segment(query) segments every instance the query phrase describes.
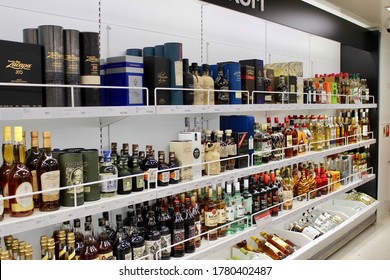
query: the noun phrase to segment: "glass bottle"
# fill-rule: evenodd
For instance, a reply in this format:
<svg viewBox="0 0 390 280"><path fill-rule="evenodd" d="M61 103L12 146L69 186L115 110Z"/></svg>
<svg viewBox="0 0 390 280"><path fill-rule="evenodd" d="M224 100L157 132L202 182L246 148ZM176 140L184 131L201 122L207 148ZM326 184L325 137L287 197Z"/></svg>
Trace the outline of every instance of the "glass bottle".
<svg viewBox="0 0 390 280"><path fill-rule="evenodd" d="M160 232L161 236L161 258L162 260L166 260L170 259L171 253L171 232L169 227L171 218L168 212L167 206L165 204L163 207L161 203L161 210L157 218L157 230Z"/></svg>
<svg viewBox="0 0 390 280"><path fill-rule="evenodd" d="M98 260L99 258L99 253L96 247L95 246L96 241L93 236L91 224L87 223L85 223L84 245L81 251L80 258L82 260Z"/></svg>
<svg viewBox="0 0 390 280"><path fill-rule="evenodd" d="M323 187L321 191L322 195L327 195L328 193L329 188L328 185L330 182L328 182L328 177L325 170L325 166L323 162L321 162L320 165L320 177L322 181L322 187Z"/></svg>
<svg viewBox="0 0 390 280"><path fill-rule="evenodd" d="M323 149L325 150L329 149L331 145L330 146L331 134L331 126L329 122L328 116L325 115L324 118L324 140L325 140L323 145Z"/></svg>
<svg viewBox="0 0 390 280"><path fill-rule="evenodd" d="M226 171L227 167L227 161L229 154L229 152L227 144L223 140L223 131L218 131L217 134L217 142L219 142L220 148L220 171L221 173Z"/></svg>
<svg viewBox="0 0 390 280"><path fill-rule="evenodd" d="M266 91L265 95L264 96L264 103L266 104L270 104L275 103L274 100L274 94L271 93L272 90L273 92L272 84L272 80L268 77L267 73L267 69L264 69L263 72L263 79L264 91Z"/></svg>
<svg viewBox="0 0 390 280"><path fill-rule="evenodd" d="M117 182L118 188L117 193L122 195L125 194L130 194L132 191L132 178L127 176L133 175L132 174L128 166L128 164L129 156L122 156L119 158L118 167L118 178L119 178ZM124 177L128 178L122 178Z"/></svg>
<svg viewBox="0 0 390 280"><path fill-rule="evenodd" d="M55 243L54 238L49 238L47 244L47 260L55 260Z"/></svg>
<svg viewBox="0 0 390 280"><path fill-rule="evenodd" d="M241 219L245 216L245 211L244 202L243 198L240 192L240 182L236 181L238 182L235 182L235 193L233 197L234 201L235 211L235 220L241 220L236 223L236 231L243 231L246 225L245 223L246 221L245 219Z"/></svg>
<svg viewBox="0 0 390 280"><path fill-rule="evenodd" d="M169 167L167 163L165 161L165 152L163 151L159 151L158 154L158 161L157 166L159 171L157 181L157 185L160 186L167 186L169 185L170 177L170 171L163 171L161 170L169 169Z"/></svg>
<svg viewBox="0 0 390 280"><path fill-rule="evenodd" d="M205 204L205 225L207 232L205 236L206 239L212 240L216 240L218 235L217 230L214 229L218 227L218 216L217 209L218 205L216 203L214 199L213 190L213 188L209 188L208 191L208 199Z"/></svg>
<svg viewBox="0 0 390 280"><path fill-rule="evenodd" d="M58 161L52 156L51 141L51 137L50 132L43 132L43 152L36 165L36 174L38 182L38 187L39 191L43 191L52 190L49 192L45 192L40 195L40 211L51 211L58 210L60 206L59 197L60 199L60 174Z"/></svg>
<svg viewBox="0 0 390 280"><path fill-rule="evenodd" d="M130 242L132 250L132 256L133 260L139 259L144 257L145 255L145 241L143 236L140 231L140 230L137 226L136 222L136 218L135 216L132 220L131 218L131 224L133 229L130 236Z"/></svg>
<svg viewBox="0 0 390 280"><path fill-rule="evenodd" d="M313 81L311 80L309 80L309 102L312 104L316 104L317 102L317 97L316 97L317 95L315 87L313 85Z"/></svg>
<svg viewBox="0 0 390 280"><path fill-rule="evenodd" d="M204 105L213 105L215 104L214 97L214 82L212 78L210 76L210 68L208 64L203 64L202 67L202 72L203 86L204 90L203 93L203 97Z"/></svg>
<svg viewBox="0 0 390 280"><path fill-rule="evenodd" d="M214 98L216 106L217 105L229 104L229 92L226 90L229 90L228 83L223 74L223 65L219 63L218 68L218 75L214 83L215 93Z"/></svg>
<svg viewBox="0 0 390 280"><path fill-rule="evenodd" d="M117 216L117 224L116 239L112 246L113 248L113 255L116 260L132 260L132 251L131 244L128 239L128 237L125 232L123 227L123 223L121 217L121 215Z"/></svg>
<svg viewBox="0 0 390 280"><path fill-rule="evenodd" d="M232 137L232 130L228 129L229 130L225 130L225 137L226 135L225 143L227 144L228 150L228 155L230 159L227 160L227 164L226 169L229 170L233 170L235 165L236 160L235 158L233 159L230 157L236 157L237 155L237 146Z"/></svg>
<svg viewBox="0 0 390 280"><path fill-rule="evenodd" d="M199 74L199 68L197 63L192 63L191 66L194 83L194 105L204 105L204 96L203 92L204 84L203 79Z"/></svg>
<svg viewBox="0 0 390 280"><path fill-rule="evenodd" d="M219 174L221 169L220 158L220 143L211 139L211 132L210 130L206 130L206 138L204 147L205 151L205 162L210 162L211 160L211 163L207 163L205 169L205 174L208 175L215 175Z"/></svg>
<svg viewBox="0 0 390 280"><path fill-rule="evenodd" d="M33 131L30 133L31 137L31 148L29 153L27 157L26 156L25 164L30 171L33 178L33 190L34 192L39 191L38 185L37 170L37 163L41 156L41 153L39 149L38 133L37 131ZM34 204L34 208L39 208L40 206L40 196L43 194L34 194L33 196Z"/></svg>
<svg viewBox="0 0 390 280"><path fill-rule="evenodd" d="M259 251L264 253L270 257L275 260L280 260L286 257L286 255L284 254L277 248L266 240L261 240L254 236L251 236L251 239L257 244L258 248Z"/></svg>
<svg viewBox="0 0 390 280"><path fill-rule="evenodd" d="M68 251L67 260L74 260L76 259L75 242L75 236L73 232L69 232L68 234L67 232L67 237Z"/></svg>
<svg viewBox="0 0 390 280"><path fill-rule="evenodd" d="M99 180L108 180L100 183L101 193L101 197L112 197L117 195L118 183L117 179L118 177L118 171L117 167L110 162L110 152L106 150L103 153L104 161L102 165L100 166L99 171Z"/></svg>
<svg viewBox="0 0 390 280"><path fill-rule="evenodd" d="M291 158L293 155L293 131L291 127L291 126L287 128L286 128L284 132L284 136L285 142L284 144L285 150L284 149L285 158ZM294 121L292 120L290 120L290 123Z"/></svg>
<svg viewBox="0 0 390 280"><path fill-rule="evenodd" d="M135 192L143 191L144 189L145 184L144 177L143 173L144 173L141 169L139 165L139 158L138 156L134 154L132 158L132 161L130 171L133 175L139 174L139 175L131 177L132 181L132 191Z"/></svg>
<svg viewBox="0 0 390 280"><path fill-rule="evenodd" d="M75 245L75 259L77 260L80 258L81 252L84 246L84 235L80 229L81 225L80 219L76 218L78 219L74 219L74 227Z"/></svg>
<svg viewBox="0 0 390 280"><path fill-rule="evenodd" d="M177 199L174 203L174 212L172 218L172 244L174 245L172 248L172 254L170 254L174 257L180 257L184 256L185 251L185 247L184 240L185 233L184 220L180 212L180 203Z"/></svg>
<svg viewBox="0 0 390 280"><path fill-rule="evenodd" d="M118 151L117 153L118 146L117 148L117 144L116 142L112 142L111 145L111 152L109 158L110 156L110 161L112 157L115 162L116 162L116 161L119 156Z"/></svg>
<svg viewBox="0 0 390 280"><path fill-rule="evenodd" d="M175 169L171 169L174 168L179 167L180 164L179 163L177 159L176 160L175 152L169 152L169 160L168 165L171 170L170 171L170 175L169 184L176 184L180 182L180 170L179 168Z"/></svg>
<svg viewBox="0 0 390 280"><path fill-rule="evenodd" d="M270 184L272 200L272 209L271 216L278 216L279 208L278 206L279 202L279 187L276 182L276 178L275 173L274 171L271 171L270 178Z"/></svg>
<svg viewBox="0 0 390 280"><path fill-rule="evenodd" d="M190 73L189 68L189 61L187 58L183 58L182 62L183 64L183 88L189 89L193 89L194 87L194 78L192 74ZM183 97L184 105L193 105L194 103L194 91L188 90L184 91L183 92Z"/></svg>
<svg viewBox="0 0 390 280"><path fill-rule="evenodd" d="M99 230L98 233L98 247L97 247L99 255L99 260L109 260L113 259L113 250L108 238L108 236L105 225L105 219L103 218L99 218L98 221Z"/></svg>
<svg viewBox="0 0 390 280"><path fill-rule="evenodd" d="M276 89L277 92L279 92L277 95L276 101L278 101L275 103L281 103L285 104L288 103L288 96L289 98L288 92L288 88L285 81L285 77L284 75L280 75L279 78L279 83Z"/></svg>
<svg viewBox="0 0 390 280"><path fill-rule="evenodd" d="M195 219L192 212L191 207L191 203L190 198L186 198L185 201L185 210L183 218L184 218L185 232L185 239L191 239L185 242L185 251L186 253L190 253L194 252L196 247L195 240L195 235L196 231L195 226Z"/></svg>
<svg viewBox="0 0 390 280"><path fill-rule="evenodd" d="M282 209L285 210L291 210L293 206L293 200L292 200L294 196L293 189L294 184L293 179L290 174L290 170L289 168L285 168L284 172L283 185L283 192L282 196L283 198L283 202Z"/></svg>
<svg viewBox="0 0 390 280"><path fill-rule="evenodd" d="M252 207L253 202L252 199L252 195L249 191L249 180L248 178L244 178L244 188L242 194L244 208L245 214L244 214L247 218L247 220L246 225L251 223Z"/></svg>
<svg viewBox="0 0 390 280"><path fill-rule="evenodd" d="M222 188L223 187L219 186L217 188L217 193L215 202L217 205L218 225L218 227L220 227L217 231L218 235L218 237L222 237L226 236L227 232L227 227L222 227L222 226L226 224L227 219L226 214L226 202L223 200L222 195Z"/></svg>
<svg viewBox="0 0 390 280"><path fill-rule="evenodd" d="M147 258L153 260L157 260L161 259L161 247L162 249L161 240L161 234L159 230L157 228L157 223L156 223L154 211L150 210L147 215L148 222L147 225L147 229L145 239L145 245L146 255L149 257Z"/></svg>
<svg viewBox="0 0 390 280"><path fill-rule="evenodd" d="M230 223L235 221L236 212L234 196L233 198L232 193L232 187L231 183L227 183L226 186L226 195L224 199L226 206L226 222L231 224L227 226L227 231L226 231L228 235L236 233L236 223Z"/></svg>
<svg viewBox="0 0 390 280"><path fill-rule="evenodd" d="M57 235L58 243L57 247L55 251L57 260L66 260L68 256L67 251L66 235L65 231L61 230L60 230Z"/></svg>
<svg viewBox="0 0 390 280"><path fill-rule="evenodd" d="M319 104L326 104L327 102L327 95L325 90L323 86L324 81L322 80L320 80L318 85L316 99L316 103Z"/></svg>
<svg viewBox="0 0 390 280"><path fill-rule="evenodd" d="M368 116L367 116L365 111L364 110L361 114L360 127L361 125L362 139L363 141L371 139L370 138L369 134L370 130L370 124Z"/></svg>
<svg viewBox="0 0 390 280"><path fill-rule="evenodd" d="M156 188L157 177L158 163L153 154L153 150L152 145L147 145L146 148L146 156L144 160L140 163L140 168L145 172L144 175L145 187L149 188L148 189L152 188Z"/></svg>
<svg viewBox="0 0 390 280"><path fill-rule="evenodd" d="M33 190L32 185L32 177L31 173L28 169L24 164L25 158L25 149L23 144L22 131L22 127L14 127L14 142L13 155L15 160L15 164L9 174L9 195L11 196L25 194L27 195L21 197L10 199L9 203L11 216L14 217L21 217L30 215L33 213L34 209L33 195L31 194Z"/></svg>
<svg viewBox="0 0 390 280"><path fill-rule="evenodd" d="M270 243L280 250L283 254L288 255L294 253L295 249L281 238L275 234L267 234L266 232L262 231L261 231L260 235Z"/></svg>
<svg viewBox="0 0 390 280"><path fill-rule="evenodd" d="M252 186L250 189L250 190L252 197L252 212L253 214L258 212L261 210L260 199L260 190L259 186L260 186L256 181L256 180L255 176L251 176L250 179L250 184L252 184ZM256 177L258 177L257 175ZM258 180L260 180L259 178Z"/></svg>

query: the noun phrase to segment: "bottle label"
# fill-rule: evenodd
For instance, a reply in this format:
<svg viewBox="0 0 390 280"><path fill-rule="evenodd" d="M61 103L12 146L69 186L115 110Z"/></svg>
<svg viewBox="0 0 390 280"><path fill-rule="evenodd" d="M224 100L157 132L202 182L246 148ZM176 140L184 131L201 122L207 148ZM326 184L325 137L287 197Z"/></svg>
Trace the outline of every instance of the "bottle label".
<svg viewBox="0 0 390 280"><path fill-rule="evenodd" d="M229 151L227 146L225 145L220 145L219 152L220 152L220 156L221 160L223 158L227 158L229 155Z"/></svg>
<svg viewBox="0 0 390 280"><path fill-rule="evenodd" d="M236 156L237 154L237 145L235 144L231 144L227 146L228 148L228 155L231 156Z"/></svg>
<svg viewBox="0 0 390 280"><path fill-rule="evenodd" d="M127 254L125 254L125 260L132 260L132 252L131 252Z"/></svg>
<svg viewBox="0 0 390 280"><path fill-rule="evenodd" d="M59 169L54 171L46 172L41 175L41 187L42 191L49 191L47 192L42 193L42 200L43 202L47 202L58 201L59 199L60 178L60 173Z"/></svg>
<svg viewBox="0 0 390 280"><path fill-rule="evenodd" d="M226 209L226 220L227 222L231 222L234 221L234 206L227 206Z"/></svg>
<svg viewBox="0 0 390 280"><path fill-rule="evenodd" d="M245 213L244 201L243 203L243 201L241 202L236 203L236 218L239 218L244 217Z"/></svg>
<svg viewBox="0 0 390 280"><path fill-rule="evenodd" d="M163 172L158 174L158 180L163 183L169 183L170 176L170 172L168 170L167 172Z"/></svg>
<svg viewBox="0 0 390 280"><path fill-rule="evenodd" d="M4 211L4 200L0 200L0 216L3 215ZM0 195L0 199L3 198L3 197L4 196Z"/></svg>
<svg viewBox="0 0 390 280"><path fill-rule="evenodd" d="M195 221L195 234L194 232L195 236L196 236L200 234L201 234L201 222L199 221ZM198 238L200 238L199 236Z"/></svg>
<svg viewBox="0 0 390 280"><path fill-rule="evenodd" d="M161 259L160 252L161 254L161 240L145 240L145 250L147 257L148 260L157 260Z"/></svg>
<svg viewBox="0 0 390 280"><path fill-rule="evenodd" d="M163 249L162 252L162 256L167 256L169 257L171 253L171 236L170 234L168 235L161 236L161 248Z"/></svg>
<svg viewBox="0 0 390 280"><path fill-rule="evenodd" d="M76 260L76 253L73 249L73 253L72 251L71 254L68 255L68 260Z"/></svg>
<svg viewBox="0 0 390 280"><path fill-rule="evenodd" d="M245 199L244 200L243 202L244 204L245 215L251 215L252 213L252 197L249 198Z"/></svg>
<svg viewBox="0 0 390 280"><path fill-rule="evenodd" d="M102 180L108 180L100 183L101 191L103 193L116 192L117 190L117 176L116 174L108 173L101 173L99 176L101 181Z"/></svg>
<svg viewBox="0 0 390 280"><path fill-rule="evenodd" d="M145 186L145 182L143 176L136 176L136 189L139 190L143 190Z"/></svg>
<svg viewBox="0 0 390 280"><path fill-rule="evenodd" d="M37 171L35 170L31 170L32 179L33 179L32 183L33 191L34 192L38 191L38 184ZM37 196L39 195L35 195L33 196Z"/></svg>
<svg viewBox="0 0 390 280"><path fill-rule="evenodd" d="M292 135L287 135L286 140L286 147L292 147L293 146Z"/></svg>
<svg viewBox="0 0 390 280"><path fill-rule="evenodd" d="M183 241L185 237L185 230L183 229L174 229L172 238L173 244L176 244ZM181 243L181 244L174 246L177 248L176 246L180 246L180 247L184 246L184 243Z"/></svg>
<svg viewBox="0 0 390 280"><path fill-rule="evenodd" d="M103 254L99 254L99 260L109 260L113 259L113 253L111 250L111 252Z"/></svg>
<svg viewBox="0 0 390 280"><path fill-rule="evenodd" d="M248 142L249 148L249 150L253 150L254 148L254 140L252 136L251 135Z"/></svg>
<svg viewBox="0 0 390 280"><path fill-rule="evenodd" d="M186 238L186 239L193 238L195 235L196 229L195 225L192 225L188 227L188 232ZM195 240L193 239L188 241L191 242L189 243L193 243Z"/></svg>
<svg viewBox="0 0 390 280"><path fill-rule="evenodd" d="M227 217L226 208L222 209L217 209L218 220L218 224L225 224L227 219Z"/></svg>
<svg viewBox="0 0 390 280"><path fill-rule="evenodd" d="M170 174L170 178L175 181L179 181L180 179L180 170L173 170L175 171L171 171Z"/></svg>
<svg viewBox="0 0 390 280"><path fill-rule="evenodd" d="M202 224L204 224L205 218L205 213L204 209L201 209L200 222Z"/></svg>
<svg viewBox="0 0 390 280"><path fill-rule="evenodd" d="M293 191L291 190L285 190L287 191L283 191L282 194L284 204L282 205L285 207L292 207L293 203L292 198L293 200Z"/></svg>
<svg viewBox="0 0 390 280"><path fill-rule="evenodd" d="M145 245L144 245L140 247L133 248L133 259L136 260L141 258L144 257L145 253Z"/></svg>
<svg viewBox="0 0 390 280"><path fill-rule="evenodd" d="M33 200L33 196L31 195L23 195L25 196L17 197L16 199L16 203L11 204L11 210L14 212L21 212L31 210L34 208ZM23 182L17 187L15 195L19 195L31 193L33 191L32 186L30 182Z"/></svg>
<svg viewBox="0 0 390 280"><path fill-rule="evenodd" d="M123 184L122 182L123 190L124 191L131 191L132 189L132 178L126 178L124 179L123 180Z"/></svg>
<svg viewBox="0 0 390 280"><path fill-rule="evenodd" d="M205 225L209 227L214 227L218 225L218 216L217 211L216 209L212 209L212 211L205 211Z"/></svg>
<svg viewBox="0 0 390 280"><path fill-rule="evenodd" d="M363 125L362 128L362 135L365 137L369 136L368 135L368 125Z"/></svg>
<svg viewBox="0 0 390 280"><path fill-rule="evenodd" d="M266 94L264 98L265 101L268 102L272 102L272 98L271 94Z"/></svg>
<svg viewBox="0 0 390 280"><path fill-rule="evenodd" d="M175 85L171 85L174 86L183 86L183 72L182 61L175 61L174 64L175 81Z"/></svg>
<svg viewBox="0 0 390 280"><path fill-rule="evenodd" d="M149 181L149 183L155 183L157 178L157 173L158 169L156 168L151 168L145 173L144 178L147 181Z"/></svg>
<svg viewBox="0 0 390 280"><path fill-rule="evenodd" d="M65 165L66 182L66 186L78 185L83 183L83 163L75 162L66 162ZM69 194L68 200L69 199L73 199L74 191L73 187L67 190L67 194ZM80 194L84 192L84 187L82 186L78 186L80 187L76 187L76 193ZM78 195L76 196L79 197Z"/></svg>

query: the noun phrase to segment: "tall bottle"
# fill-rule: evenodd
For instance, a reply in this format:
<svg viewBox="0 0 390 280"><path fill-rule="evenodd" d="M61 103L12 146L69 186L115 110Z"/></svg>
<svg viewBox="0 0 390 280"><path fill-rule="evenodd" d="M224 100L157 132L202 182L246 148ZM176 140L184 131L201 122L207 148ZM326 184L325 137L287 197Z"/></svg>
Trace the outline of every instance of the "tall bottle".
<svg viewBox="0 0 390 280"><path fill-rule="evenodd" d="M36 171L37 165L37 163L41 156L39 149L38 133L37 131L33 131L30 133L31 137L31 148L29 153L27 157L26 156L25 164L30 171L32 175L33 179L33 191L35 192L39 190L38 186L37 169ZM34 194L33 197L34 203L34 207L39 209L40 205L40 196L43 194Z"/></svg>
<svg viewBox="0 0 390 280"><path fill-rule="evenodd" d="M123 221L122 223L121 215L120 215L118 216L117 217L117 226L116 239L113 245L113 254L115 259L118 260L132 260L132 250L131 245L126 234L125 233L123 226Z"/></svg>
<svg viewBox="0 0 390 280"><path fill-rule="evenodd" d="M240 192L240 182L236 181L238 182L235 182L235 193L233 197L234 201L235 209L235 220L239 220L236 224L236 230L239 231L244 230L244 229L246 225L246 220L242 218L246 217L245 216L245 212L244 201L242 196Z"/></svg>
<svg viewBox="0 0 390 280"><path fill-rule="evenodd" d="M222 237L226 236L227 232L227 226L221 227L226 224L227 219L226 208L226 203L223 199L222 194L222 188L223 187L219 186L217 188L217 193L215 202L217 205L218 225L218 227L220 227L217 231L218 237Z"/></svg>
<svg viewBox="0 0 390 280"><path fill-rule="evenodd" d="M228 129L229 130L225 130L226 139L225 140L226 143L228 148L228 155L229 159L227 160L227 164L226 169L229 170L233 170L235 165L236 159L231 157L236 157L237 155L237 145L232 137L232 130Z"/></svg>
<svg viewBox="0 0 390 280"><path fill-rule="evenodd" d="M207 64L203 64L202 67L202 75L204 92L203 93L204 105L213 105L215 104L214 97L214 82L212 78L210 76L210 66Z"/></svg>
<svg viewBox="0 0 390 280"><path fill-rule="evenodd" d="M95 245L96 241L93 235L92 230L92 225L88 223L85 223L85 228L84 245L81 251L80 258L82 260L98 260L99 258L99 253Z"/></svg>
<svg viewBox="0 0 390 280"><path fill-rule="evenodd" d="M209 188L208 191L208 199L205 204L205 226L208 233L205 235L206 239L212 240L216 240L218 235L217 230L214 229L218 227L218 220L217 205L214 198L213 192L213 188Z"/></svg>
<svg viewBox="0 0 390 280"><path fill-rule="evenodd" d="M169 152L169 158L168 167L171 169L169 173L170 175L169 174L170 179L169 180L169 184L176 184L180 182L180 168L174 169L173 168L179 167L179 163L177 159L176 160L175 152Z"/></svg>
<svg viewBox="0 0 390 280"><path fill-rule="evenodd" d="M201 233L201 229L200 212L196 202L196 196L191 196L191 210L194 217L195 233L195 241L195 245L197 248L201 246L201 237L199 236Z"/></svg>
<svg viewBox="0 0 390 280"><path fill-rule="evenodd" d="M40 195L40 205L39 207L40 211L53 211L59 209L60 205L60 174L58 161L52 156L51 141L51 136L50 132L43 132L43 152L36 165L36 173L38 181L38 191L46 191L50 190L50 192L45 192Z"/></svg>
<svg viewBox="0 0 390 280"><path fill-rule="evenodd" d="M220 154L220 171L221 173L226 171L227 163L227 161L229 154L227 143L226 144L223 140L223 131L218 131L217 134L217 142L219 142L220 148L219 146Z"/></svg>
<svg viewBox="0 0 390 280"><path fill-rule="evenodd" d="M277 98L274 98L275 95L271 93L269 93L273 90L272 85L272 80L270 79L269 78L267 74L267 69L264 69L263 72L263 80L264 90L268 93L265 93L264 98L264 103L266 104L270 104L275 103L274 100L275 99Z"/></svg>
<svg viewBox="0 0 390 280"><path fill-rule="evenodd" d="M283 198L283 202L282 209L285 210L291 210L293 206L293 200L292 200L294 196L293 189L294 183L292 178L290 174L291 174L289 168L285 168L284 172L285 170L283 181L283 192L282 196Z"/></svg>
<svg viewBox="0 0 390 280"><path fill-rule="evenodd" d="M109 260L113 259L113 249L111 244L110 244L108 235L106 230L105 223L105 219L103 218L99 218L98 223L99 227L98 238L98 248L99 260Z"/></svg>
<svg viewBox="0 0 390 280"><path fill-rule="evenodd" d="M189 68L189 60L186 58L185 57L182 61L183 65L183 88L189 89L193 89L194 87L194 78L192 74L190 73ZM187 91L183 91L184 98L183 96L184 105L193 105L194 103L194 91L189 90Z"/></svg>
<svg viewBox="0 0 390 280"><path fill-rule="evenodd" d="M100 183L101 193L101 197L112 197L117 195L118 183L117 179L118 177L118 171L117 167L110 162L110 152L108 151L103 151L104 161L104 163L100 166L99 171L99 179L102 180L108 180Z"/></svg>
<svg viewBox="0 0 390 280"><path fill-rule="evenodd" d="M194 81L194 105L204 105L204 95L203 91L204 85L203 79L199 74L199 68L197 63L192 63L192 73Z"/></svg>
<svg viewBox="0 0 390 280"><path fill-rule="evenodd" d="M172 248L172 253L171 253L173 257L180 257L184 256L185 250L185 245L183 241L184 241L185 231L184 220L180 212L180 203L177 199L174 203L174 212L172 218L172 245L174 245Z"/></svg>
<svg viewBox="0 0 390 280"><path fill-rule="evenodd" d="M76 260L75 243L75 236L73 232L69 232L68 234L67 232L67 241L68 249L67 260Z"/></svg>
<svg viewBox="0 0 390 280"><path fill-rule="evenodd" d="M216 106L217 105L229 104L229 92L226 91L229 90L228 83L223 74L223 65L219 63L218 68L218 75L214 83L215 93L214 98Z"/></svg>
<svg viewBox="0 0 390 280"><path fill-rule="evenodd" d="M242 195L244 207L245 214L243 214L247 217L247 221L249 225L251 222L251 216L253 212L252 209L252 203L253 203L252 199L252 195L249 191L249 180L250 179L246 178L244 180L244 189L242 193Z"/></svg>
<svg viewBox="0 0 390 280"><path fill-rule="evenodd" d="M368 116L367 116L365 111L364 110L361 114L361 117L360 124L362 136L362 140L369 140L370 138L369 131L370 133L370 124Z"/></svg>
<svg viewBox="0 0 390 280"><path fill-rule="evenodd" d="M132 256L133 260L139 259L144 257L146 248L145 247L145 241L143 236L141 232L136 223L136 218L135 218L130 222L133 224L134 228L130 236L130 240L132 251Z"/></svg>
<svg viewBox="0 0 390 280"><path fill-rule="evenodd" d="M195 240L196 227L195 224L195 218L191 209L191 203L190 198L186 198L185 201L184 223L185 227L185 239L191 239L185 242L185 251L186 253L190 253L194 252L196 247Z"/></svg>
<svg viewBox="0 0 390 280"><path fill-rule="evenodd" d="M158 165L157 161L154 157L153 153L153 149L152 145L147 145L146 148L146 156L144 160L140 163L140 167L144 172L147 171L144 175L145 187L150 188L156 188L157 179L157 175Z"/></svg>
<svg viewBox="0 0 390 280"><path fill-rule="evenodd" d="M147 215L148 222L147 225L147 229L145 239L145 245L146 255L148 255L148 259L154 260L158 260L161 259L161 234L159 230L157 228L157 223L156 223L154 211L149 211Z"/></svg>
<svg viewBox="0 0 390 280"><path fill-rule="evenodd" d="M272 170L270 175L271 183L271 189L272 201L272 205L275 207L272 207L272 211L271 216L278 216L279 208L277 205L278 205L279 201L279 196L278 191L279 193L279 187L276 182L275 178L275 174Z"/></svg>
<svg viewBox="0 0 390 280"><path fill-rule="evenodd" d="M32 177L31 173L28 169L24 164L25 158L25 149L23 144L22 131L22 127L14 127L14 144L13 153L15 161L15 164L9 174L9 195L12 196L16 195L27 194L17 198L10 199L9 203L11 216L16 217L21 217L30 215L33 213L34 209L33 195L31 194L33 190L32 185Z"/></svg>
<svg viewBox="0 0 390 280"><path fill-rule="evenodd" d="M130 170L131 174L135 175L138 174L137 176L133 176L132 179L132 191L135 192L143 191L145 186L144 176L143 172L144 173L141 169L139 165L139 160L140 160L137 153L133 153L131 161L131 166Z"/></svg>
<svg viewBox="0 0 390 280"><path fill-rule="evenodd" d="M84 235L81 230L80 228L81 226L80 219L75 219L74 222L74 227L75 245L75 258L76 260L80 259L81 252L84 246Z"/></svg>
<svg viewBox="0 0 390 280"><path fill-rule="evenodd" d="M157 229L160 233L161 237L161 258L162 260L166 260L170 259L171 251L171 241L170 222L171 217L170 216L168 212L167 205L162 206L161 204L161 208L157 218Z"/></svg>
<svg viewBox="0 0 390 280"><path fill-rule="evenodd" d="M117 193L120 194L130 194L132 191L132 178L130 178L126 176L130 176L132 174L129 167L128 168L128 163L129 157L127 156L122 156L119 158L118 167L118 178L119 178L117 183L118 187ZM124 177L128 178L122 178Z"/></svg>
<svg viewBox="0 0 390 280"><path fill-rule="evenodd" d="M168 186L170 181L170 171L162 171L169 168L168 164L165 161L165 155L164 151L159 151L158 154L158 161L157 165L159 173L158 172L157 181L157 185L160 186Z"/></svg>
<svg viewBox="0 0 390 280"><path fill-rule="evenodd" d="M11 126L4 126L3 131L3 140L2 149L3 163L0 169L0 188L2 189L2 193L3 197L7 197L9 194L9 174L14 165L13 149L11 131ZM9 208L9 200L4 200L4 213L8 213L10 209Z"/></svg>

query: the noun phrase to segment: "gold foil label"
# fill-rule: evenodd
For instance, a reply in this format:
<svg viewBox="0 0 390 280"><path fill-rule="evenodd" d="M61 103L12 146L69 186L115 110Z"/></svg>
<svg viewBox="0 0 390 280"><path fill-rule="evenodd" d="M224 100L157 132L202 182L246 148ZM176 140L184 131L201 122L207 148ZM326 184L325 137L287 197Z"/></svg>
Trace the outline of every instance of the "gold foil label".
<svg viewBox="0 0 390 280"><path fill-rule="evenodd" d="M95 56L87 56L85 62L98 63L100 62L100 58Z"/></svg>
<svg viewBox="0 0 390 280"><path fill-rule="evenodd" d="M57 52L48 52L47 57L45 58L56 59L62 60L64 59L64 55Z"/></svg>
<svg viewBox="0 0 390 280"><path fill-rule="evenodd" d="M32 64L24 63L18 60L8 60L9 64L5 67L8 68L10 68L14 70L15 70L15 74L19 74L19 75L23 74L23 71L30 71L32 67Z"/></svg>

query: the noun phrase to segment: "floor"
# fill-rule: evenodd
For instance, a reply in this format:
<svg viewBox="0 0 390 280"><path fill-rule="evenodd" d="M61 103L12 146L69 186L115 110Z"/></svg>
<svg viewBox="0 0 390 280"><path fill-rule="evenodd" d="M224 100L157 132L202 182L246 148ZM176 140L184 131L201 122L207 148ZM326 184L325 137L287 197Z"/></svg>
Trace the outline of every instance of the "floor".
<svg viewBox="0 0 390 280"><path fill-rule="evenodd" d="M390 236L390 212L388 211L383 214L377 218L377 222L369 227L340 249L328 258L330 260L390 260L390 244L389 240Z"/></svg>

